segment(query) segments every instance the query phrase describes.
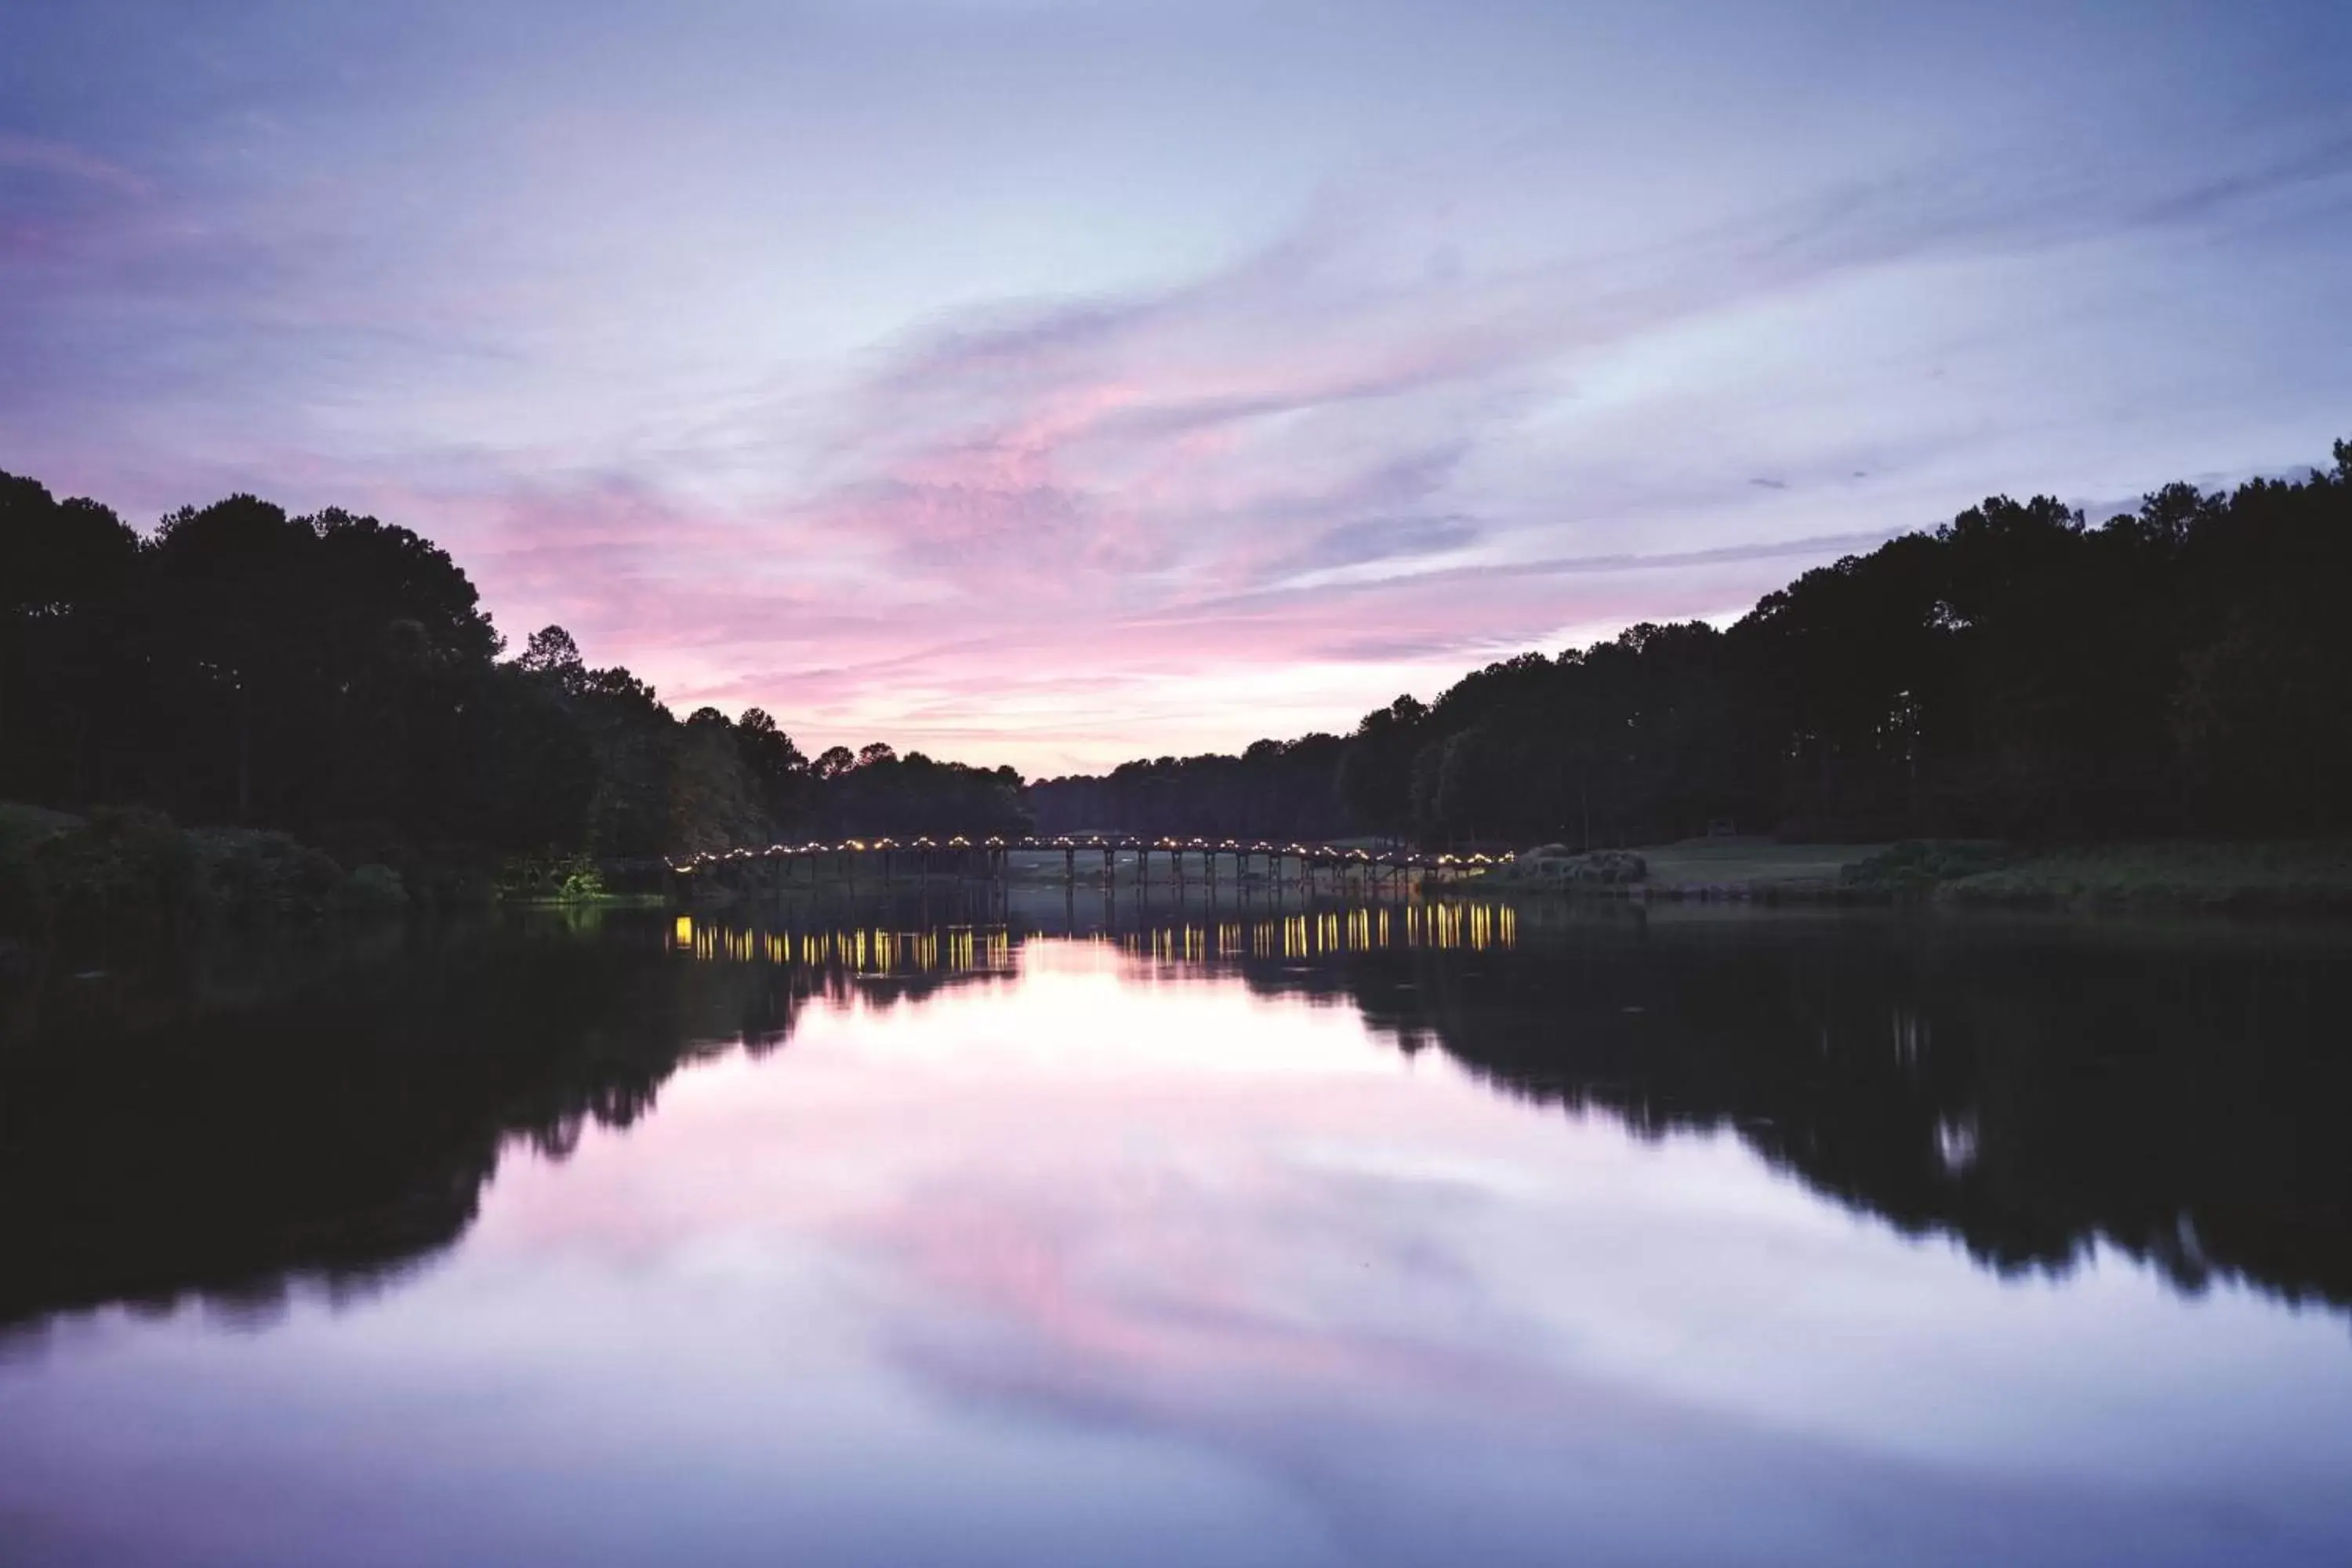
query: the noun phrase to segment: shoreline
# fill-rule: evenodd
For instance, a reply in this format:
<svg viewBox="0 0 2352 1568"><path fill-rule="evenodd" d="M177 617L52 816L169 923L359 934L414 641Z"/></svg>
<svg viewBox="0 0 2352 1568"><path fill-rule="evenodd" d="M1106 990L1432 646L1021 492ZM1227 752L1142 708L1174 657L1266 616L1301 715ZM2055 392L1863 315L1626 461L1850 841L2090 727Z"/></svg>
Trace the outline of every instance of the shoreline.
<svg viewBox="0 0 2352 1568"><path fill-rule="evenodd" d="M1594 882L1505 875L1480 879L1502 895L1634 902L1715 902L1864 907L1920 906L2093 913L2129 912L2336 916L2352 915L2352 843L2332 840L2147 840L2027 848L1976 841L1919 840L1886 845L1825 846L1688 843L1633 851L1645 861L1643 876L1633 881Z"/></svg>

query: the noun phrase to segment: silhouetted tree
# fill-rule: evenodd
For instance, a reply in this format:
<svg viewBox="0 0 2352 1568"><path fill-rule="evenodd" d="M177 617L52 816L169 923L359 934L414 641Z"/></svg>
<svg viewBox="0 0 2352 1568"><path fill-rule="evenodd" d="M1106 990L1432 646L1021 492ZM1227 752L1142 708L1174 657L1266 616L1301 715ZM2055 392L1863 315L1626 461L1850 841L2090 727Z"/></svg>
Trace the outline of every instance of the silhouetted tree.
<svg viewBox="0 0 2352 1568"><path fill-rule="evenodd" d="M2338 443L2333 470L2212 494L2172 484L2097 527L2053 500L1991 498L1944 526L1803 574L1729 627L1647 625L1554 658L1530 652L1468 674L1426 705L1407 696L1363 718L1350 735L1259 741L1239 754L1160 758L1024 787L1018 775L869 745L805 756L768 713L698 710L682 724L630 670L592 667L563 627L542 627L510 660L471 583L445 552L410 531L335 510L299 518L249 494L173 512L143 542L104 507L0 474L0 795L61 806L146 803L188 821L262 823L336 843L580 852L622 860L803 833L941 834L1109 828L1187 837L1297 839L1359 832L1444 841L1629 843L1688 835L1719 822L1805 837L2331 833L2352 820L2352 443Z"/></svg>
<svg viewBox="0 0 2352 1568"><path fill-rule="evenodd" d="M1284 747L1262 742L1239 758L1163 759L1035 785L1040 818L1058 832L1087 826L1217 836L1348 830L1449 840L1630 844L1696 834L1717 823L1809 838L1977 833L2029 837L2332 832L2352 826L2352 443L2338 443L2336 468L2295 483L2257 479L2225 496L2172 484L2096 528L2054 500L1991 498L1944 526L1803 574L1729 627L1647 625L1553 659L1528 653L1469 674L1426 706L1408 698L1366 716L1340 748L1328 797L1311 771L1277 767Z"/></svg>

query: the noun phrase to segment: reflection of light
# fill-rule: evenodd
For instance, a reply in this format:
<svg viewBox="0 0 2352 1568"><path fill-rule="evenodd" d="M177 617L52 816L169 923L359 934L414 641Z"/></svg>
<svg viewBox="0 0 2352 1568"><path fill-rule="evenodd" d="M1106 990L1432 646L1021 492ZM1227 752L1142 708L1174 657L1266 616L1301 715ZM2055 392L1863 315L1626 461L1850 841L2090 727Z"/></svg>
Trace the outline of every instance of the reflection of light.
<svg viewBox="0 0 2352 1568"><path fill-rule="evenodd" d="M1409 905L1286 915L1252 921L1167 924L1078 939L1163 964L1197 966L1243 957L1305 959L1400 948L1486 950L1516 946L1516 912L1507 906L1475 904ZM679 915L673 928L672 946L704 960L848 969L860 973L1005 972L1014 967L1015 936L1008 929L952 926L909 931L864 928L785 934L750 929L732 931Z"/></svg>

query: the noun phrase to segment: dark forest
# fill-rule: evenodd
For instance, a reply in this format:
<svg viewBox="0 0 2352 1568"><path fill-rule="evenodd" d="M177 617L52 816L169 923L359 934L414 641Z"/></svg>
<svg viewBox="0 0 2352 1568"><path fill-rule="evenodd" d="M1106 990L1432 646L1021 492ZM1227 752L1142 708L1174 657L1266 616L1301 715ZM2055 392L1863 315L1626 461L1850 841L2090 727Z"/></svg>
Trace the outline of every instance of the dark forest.
<svg viewBox="0 0 2352 1568"><path fill-rule="evenodd" d="M1945 835L2032 840L2330 834L2352 817L2352 444L2336 444L2335 469L2212 494L2178 483L2097 526L2055 500L1991 499L1943 526L1804 574L1730 626L1644 624L1588 648L1524 655L1474 672L1428 703L1402 696L1341 735L1258 742L1239 755L1133 762L1103 775L1037 782L875 745L807 756L766 712L673 714L626 668L593 667L560 626L508 648L459 565L410 530L332 510L301 518L247 495L173 513L142 537L103 505L0 475L0 797L70 810L138 805L188 823L278 827L353 863L436 854L638 858L792 837L1109 829L1189 836L1388 836L1429 843L1635 845L1723 829L1830 840Z"/></svg>
<svg viewBox="0 0 2352 1568"><path fill-rule="evenodd" d="M0 797L64 807L152 805L183 821L284 828L352 860L576 852L617 860L769 841L775 833L1005 832L1024 826L1018 775L895 753L886 744L808 757L757 708L733 721L708 707L678 719L628 669L591 667L562 627L539 630L510 658L465 573L444 552L408 530L335 510L300 518L247 495L171 514L143 540L97 502L56 500L34 480L0 477L0 581L7 584L0 647Z"/></svg>
<svg viewBox="0 0 2352 1568"><path fill-rule="evenodd" d="M1990 499L1946 525L1807 573L1722 631L1703 623L1635 626L1613 640L1549 657L1531 652L1472 673L1427 704L1408 696L1364 717L1350 734L1256 743L1242 755L1129 763L1106 776L1046 780L1029 791L1042 830L1111 825L1146 833L1290 835L1370 832L1439 844L1638 846L1723 828L1816 841L1981 835L2027 842L2165 836L2277 837L2339 831L2352 819L2352 444L2336 443L2335 469L2294 483L2260 479L2221 494L2174 483L2097 527L2054 500Z"/></svg>

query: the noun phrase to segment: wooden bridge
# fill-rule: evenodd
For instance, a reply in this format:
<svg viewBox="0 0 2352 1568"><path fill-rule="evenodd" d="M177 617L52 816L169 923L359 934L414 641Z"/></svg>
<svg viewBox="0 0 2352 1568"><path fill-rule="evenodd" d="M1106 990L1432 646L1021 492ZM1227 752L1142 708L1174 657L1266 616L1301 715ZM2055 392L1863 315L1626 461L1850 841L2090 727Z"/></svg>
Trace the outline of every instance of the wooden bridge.
<svg viewBox="0 0 2352 1568"><path fill-rule="evenodd" d="M1403 848L1370 849L1357 846L1125 836L988 837L977 839L958 836L943 839L930 837L853 839L704 853L667 863L672 873L686 875L767 866L787 882L804 860L813 884L828 866L855 882L860 866L877 867L886 883L897 877L1003 879L1013 853L1062 855L1066 880L1076 882L1080 857L1100 855L1104 881L1113 879L1120 854L1134 855L1137 883L1149 885L1154 857L1165 856L1170 880L1184 885L1191 858L1198 857L1201 880L1213 887L1218 882L1221 863L1229 858L1237 884L1250 879L1254 861L1265 861L1265 879L1280 884L1286 861L1297 863L1298 879L1312 887L1318 872L1328 872L1336 882L1352 874L1397 883L1414 872L1452 879L1508 864L1512 855L1434 853Z"/></svg>

